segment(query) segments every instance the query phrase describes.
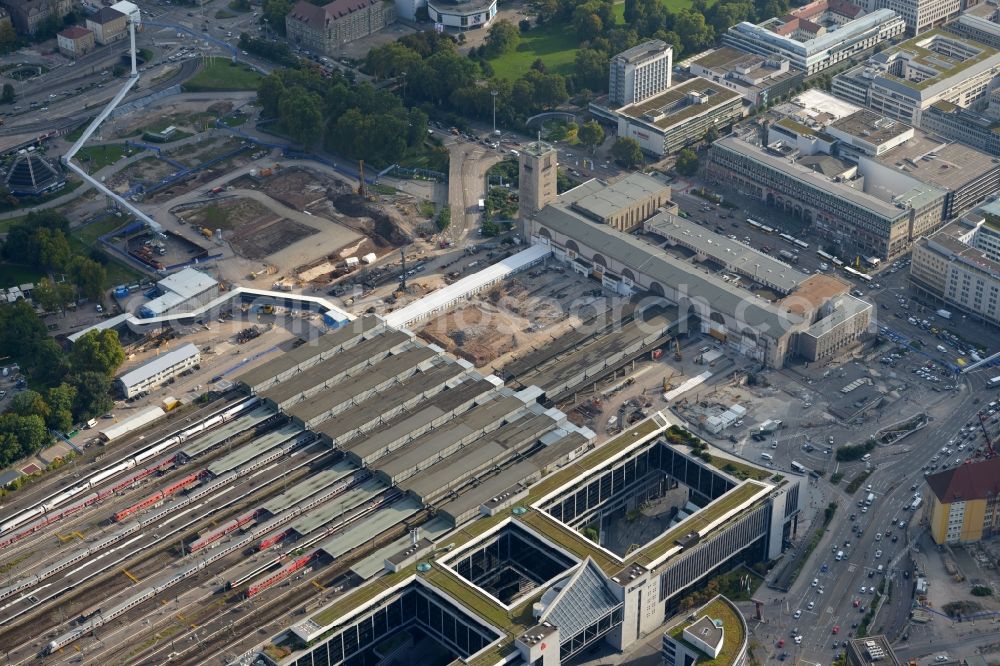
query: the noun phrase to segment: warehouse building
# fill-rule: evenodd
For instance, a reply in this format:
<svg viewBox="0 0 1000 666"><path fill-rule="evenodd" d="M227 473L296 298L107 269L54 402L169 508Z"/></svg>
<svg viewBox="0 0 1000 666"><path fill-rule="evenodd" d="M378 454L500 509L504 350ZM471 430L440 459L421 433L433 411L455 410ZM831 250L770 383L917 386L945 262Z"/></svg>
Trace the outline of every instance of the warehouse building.
<svg viewBox="0 0 1000 666"><path fill-rule="evenodd" d="M122 375L116 379L116 385L119 391L126 399L134 397L138 394L148 392L164 384L176 376L200 363L200 352L196 345L188 343L174 350L167 352L140 366Z"/></svg>
<svg viewBox="0 0 1000 666"><path fill-rule="evenodd" d="M191 311L219 296L218 282L206 274L189 266L157 282L156 289L157 296L139 307L139 315L143 318L152 318L165 316L171 314Z"/></svg>

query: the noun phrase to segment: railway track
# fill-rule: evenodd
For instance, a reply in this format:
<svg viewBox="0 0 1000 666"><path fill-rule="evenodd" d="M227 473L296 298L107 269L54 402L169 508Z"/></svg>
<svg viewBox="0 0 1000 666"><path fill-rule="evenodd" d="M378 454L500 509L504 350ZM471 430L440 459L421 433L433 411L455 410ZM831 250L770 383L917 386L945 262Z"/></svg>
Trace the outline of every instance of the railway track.
<svg viewBox="0 0 1000 666"><path fill-rule="evenodd" d="M110 599L136 585L124 572L126 571L137 579L144 580L162 572L173 562L178 562L180 541L187 542L200 532L213 526L217 521L217 511L224 510L226 515L235 515L262 502L280 489L266 483L259 491L223 506L187 525L168 539L160 539L138 553L132 558L78 587L49 602L40 605L30 613L21 616L7 629L0 633L0 644L20 645L24 641L40 634L39 627L54 628L75 617L93 603L93 597L88 595L94 590L100 590L101 598ZM285 475L289 483L294 483L311 474L311 467L300 467ZM176 590L176 596L186 591L187 587ZM230 556L221 560L220 564L228 561ZM176 516L170 516L165 521L171 521ZM197 576L194 581L201 580L202 576ZM222 574L228 565L221 568ZM151 529L162 528L162 524Z"/></svg>
<svg viewBox="0 0 1000 666"><path fill-rule="evenodd" d="M197 616L200 621L192 622L199 628L187 630L173 638L174 651L169 644L149 647L148 651L131 656L132 661L111 663L161 663L166 661L171 651L176 652L170 663L185 666L209 663L213 657L221 657L228 653L242 653L261 641L263 637L257 630L279 620L287 620L297 606L303 606L311 599L318 596L314 581L325 589L331 590L340 582L353 564L429 519L431 513L424 509L409 520L386 531L337 560L330 566L317 569L310 574L294 580L288 588L275 588L287 590L282 594L266 593L265 598L251 603L241 598L237 590L228 595L223 619L216 609L203 609ZM188 637L199 631L205 632L195 645ZM246 609L232 614L232 609L242 607ZM243 638L237 639L238 632Z"/></svg>

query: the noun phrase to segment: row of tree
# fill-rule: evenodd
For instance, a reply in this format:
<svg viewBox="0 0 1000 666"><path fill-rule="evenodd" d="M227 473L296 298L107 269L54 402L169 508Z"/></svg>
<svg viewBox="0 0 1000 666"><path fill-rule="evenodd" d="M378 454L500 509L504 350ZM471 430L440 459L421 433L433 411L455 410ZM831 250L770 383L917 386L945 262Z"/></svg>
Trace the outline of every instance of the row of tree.
<svg viewBox="0 0 1000 666"><path fill-rule="evenodd" d="M0 346L17 362L32 388L13 396L8 410L0 416L0 466L7 465L39 450L51 441L49 429L66 432L76 423L85 421L109 410L113 405L111 394L112 377L126 357L115 330L93 331L79 338L68 355L48 336L46 328L30 304L22 300L0 308Z"/></svg>
<svg viewBox="0 0 1000 666"><path fill-rule="evenodd" d="M33 298L47 310L54 311L75 300L78 295L95 301L100 299L108 279L104 265L100 262L75 252L69 242L69 222L63 215L50 211L33 211L22 220L12 226L0 251L0 256L9 261L32 267L44 272L66 274L69 279L58 284L45 277L36 287Z"/></svg>
<svg viewBox="0 0 1000 666"><path fill-rule="evenodd" d="M258 97L264 116L277 119L280 128L296 141L306 146L322 145L328 150L381 165L397 162L410 149L419 146L427 136L427 115L418 108L406 108L398 96L389 91L377 90L368 83L353 84L335 71L329 78L309 69L285 69L273 72L262 80L258 88Z"/></svg>

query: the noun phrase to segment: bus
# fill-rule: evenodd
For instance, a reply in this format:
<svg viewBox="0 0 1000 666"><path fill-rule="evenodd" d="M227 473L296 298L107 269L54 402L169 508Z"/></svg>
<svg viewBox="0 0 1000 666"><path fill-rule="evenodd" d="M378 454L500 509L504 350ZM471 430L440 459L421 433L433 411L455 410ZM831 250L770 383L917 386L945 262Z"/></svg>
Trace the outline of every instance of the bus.
<svg viewBox="0 0 1000 666"><path fill-rule="evenodd" d="M803 241L798 239L793 239L793 243L803 249L807 249L809 248L809 244Z"/></svg>
<svg viewBox="0 0 1000 666"><path fill-rule="evenodd" d="M849 275L854 277L858 277L862 274L852 267L845 265L843 268L844 272Z"/></svg>
<svg viewBox="0 0 1000 666"><path fill-rule="evenodd" d="M761 230L765 233L769 234L773 234L776 230L772 227L765 225L761 224Z"/></svg>
<svg viewBox="0 0 1000 666"><path fill-rule="evenodd" d="M829 254L822 250L818 250L817 255L821 258L828 261L832 261L833 257L833 256Z"/></svg>
<svg viewBox="0 0 1000 666"><path fill-rule="evenodd" d="M751 218L746 218L746 220L747 224L754 228L758 229L762 229L762 225Z"/></svg>
<svg viewBox="0 0 1000 666"><path fill-rule="evenodd" d="M834 265L838 267L840 267L844 265L842 260L835 256L833 256L831 260Z"/></svg>
<svg viewBox="0 0 1000 666"><path fill-rule="evenodd" d="M865 273L860 273L859 271L859 278L863 281L867 283L871 283L873 279L872 276Z"/></svg>
<svg viewBox="0 0 1000 666"><path fill-rule="evenodd" d="M987 381L987 387L991 388L995 388L1000 387L1000 376L996 376Z"/></svg>
<svg viewBox="0 0 1000 666"><path fill-rule="evenodd" d="M784 233L780 233L779 237L788 242L794 244L794 243L796 239L792 236L790 234Z"/></svg>
<svg viewBox="0 0 1000 666"><path fill-rule="evenodd" d="M793 460L792 460L790 465L792 470L799 473L807 473L807 468L801 464Z"/></svg>

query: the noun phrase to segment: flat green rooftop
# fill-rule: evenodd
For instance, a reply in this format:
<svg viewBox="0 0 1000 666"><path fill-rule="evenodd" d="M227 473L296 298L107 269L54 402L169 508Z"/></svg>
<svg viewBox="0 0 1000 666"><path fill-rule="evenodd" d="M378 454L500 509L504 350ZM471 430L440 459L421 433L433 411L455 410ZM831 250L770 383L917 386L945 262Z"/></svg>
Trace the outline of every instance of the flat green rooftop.
<svg viewBox="0 0 1000 666"><path fill-rule="evenodd" d="M697 662L698 666L728 666L732 664L745 638L743 623L732 606L720 597L716 597L707 604L693 613L698 617L706 616L712 620L721 620L723 631L723 646L717 657L713 658L683 638L683 630L692 624L686 619L667 631L671 637L689 647L699 655Z"/></svg>
<svg viewBox="0 0 1000 666"><path fill-rule="evenodd" d="M521 515L505 512L473 521L452 534L448 541L452 551L480 538L483 534L508 519L519 521L527 528L541 535L582 561L589 556L610 576L632 563L647 566L676 546L675 541L688 533L704 529L722 516L770 489L770 485L753 480L746 481L623 561L599 547L578 533L530 507L560 487L581 476L600 468L637 442L644 442L664 431L669 424L657 413L532 487L522 505L527 511ZM418 573L415 565L373 580L348 594L311 618L316 625L324 627L366 605L378 596L416 574L490 624L508 633L498 645L469 663L479 666L495 662L513 651L513 637L536 624L530 609L542 591L510 610L441 565L433 562L430 572Z"/></svg>
<svg viewBox="0 0 1000 666"><path fill-rule="evenodd" d="M937 74L918 82L888 74L882 74L887 78L897 81L916 90L922 90L947 78L956 76L969 67L979 63L997 54L997 50L979 42L960 36L940 28L935 28L899 44L884 52L887 57L897 53L906 52L912 54L911 61L918 65L936 70ZM970 57L963 59L939 52L921 45L935 39L944 39L978 52Z"/></svg>
<svg viewBox="0 0 1000 666"><path fill-rule="evenodd" d="M648 568L656 560L677 546L676 541L689 533L702 530L725 514L736 509L762 491L769 490L771 486L752 480L748 480L697 512L632 555L628 563L636 563Z"/></svg>

